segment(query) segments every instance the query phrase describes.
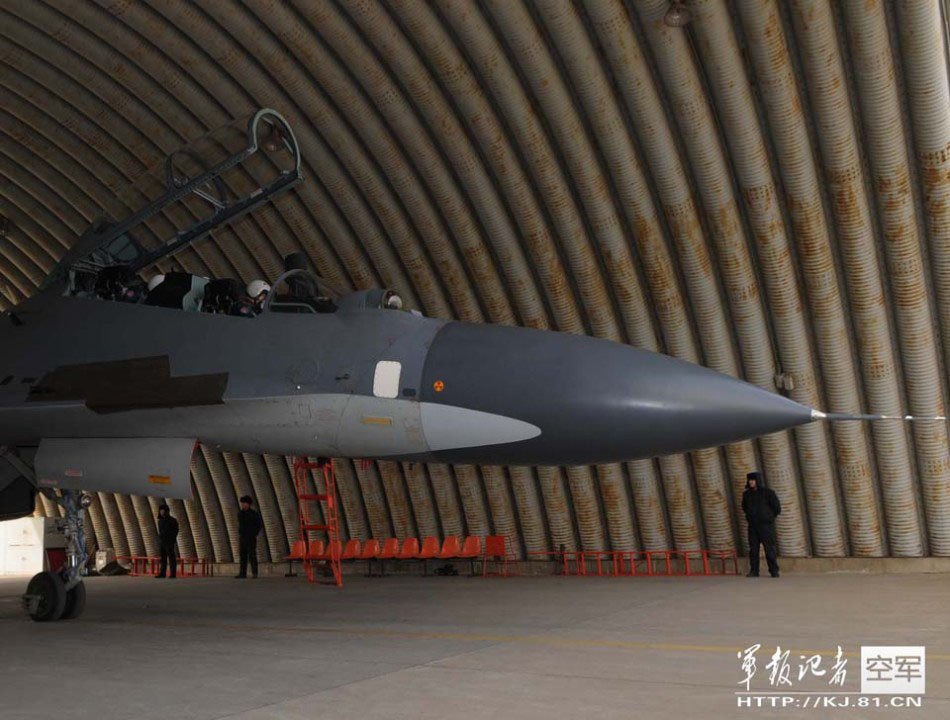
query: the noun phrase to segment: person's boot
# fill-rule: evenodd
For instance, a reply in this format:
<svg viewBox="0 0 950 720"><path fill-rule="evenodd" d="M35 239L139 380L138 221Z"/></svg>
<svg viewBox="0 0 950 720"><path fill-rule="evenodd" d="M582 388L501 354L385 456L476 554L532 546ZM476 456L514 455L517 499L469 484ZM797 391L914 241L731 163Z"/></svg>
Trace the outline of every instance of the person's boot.
<svg viewBox="0 0 950 720"><path fill-rule="evenodd" d="M235 576L234 575L234 579L246 579L248 575L244 574L239 574Z"/></svg>
<svg viewBox="0 0 950 720"><path fill-rule="evenodd" d="M164 579L165 577L165 575L155 575L154 578L157 579Z"/></svg>
<svg viewBox="0 0 950 720"><path fill-rule="evenodd" d="M779 571L775 571L770 573L771 577L776 578L777 578L780 576Z"/></svg>
<svg viewBox="0 0 950 720"><path fill-rule="evenodd" d="M746 577L759 577L759 573L751 570L747 573Z"/></svg>

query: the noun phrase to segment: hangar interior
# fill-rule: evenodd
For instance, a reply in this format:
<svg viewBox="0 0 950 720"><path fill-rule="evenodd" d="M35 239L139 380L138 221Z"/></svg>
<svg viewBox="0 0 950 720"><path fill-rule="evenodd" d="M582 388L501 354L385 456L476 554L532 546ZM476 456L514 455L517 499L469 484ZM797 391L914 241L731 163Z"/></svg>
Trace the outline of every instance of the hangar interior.
<svg viewBox="0 0 950 720"><path fill-rule="evenodd" d="M283 256L304 251L322 276L341 289L392 288L410 308L432 317L552 330L618 341L709 367L826 412L945 416L950 354L950 5L944 0L843 2L742 0L196 0L0 0L0 310L9 310L36 292L62 255L148 171L179 148L264 106L288 120L300 144L304 180L295 189L154 267L247 282L280 276ZM748 549L740 499L748 471L760 468L783 503L776 536L782 558L944 558L950 556L950 428L946 421L816 423L723 447L596 467L513 467L335 460L343 539L504 535L514 558L549 550ZM192 462L193 499L169 502L180 523L179 555L235 562L238 497L251 494L264 518L258 559L281 564L300 534L291 457L221 452L202 446ZM90 546L125 555L158 555L155 497L93 492L86 531ZM942 584L907 579L930 604L947 596ZM164 587L157 602L172 619L188 612ZM145 223L156 239L166 236L174 218L156 217ZM350 622L341 600L321 601L339 622ZM648 591L656 608L677 585L665 583ZM802 601L821 589L808 579L790 591ZM402 578L391 584L406 602L420 600ZM545 627L579 622L554 614L537 621ZM40 495L37 516L63 512ZM709 644L729 650L736 640L711 634ZM357 598L374 591L354 577ZM561 587L563 602L587 602ZM927 631L948 630L942 616Z"/></svg>
<svg viewBox="0 0 950 720"><path fill-rule="evenodd" d="M950 344L950 115L947 111L947 13L944 3L690 2L685 27L665 25L668 1L587 3L457 2L186 3L6 2L2 8L2 241L3 310L33 293L57 260L128 185L178 147L263 105L285 115L300 140L305 181L290 194L178 256L180 269L207 276L275 279L288 252L305 250L323 276L341 288L390 287L427 316L545 328L618 340L697 362L827 411L943 415L947 399L946 362ZM780 553L787 556L945 556L950 553L950 456L946 423L819 423L724 448L610 466L535 469L338 463L347 537L504 534L518 553L548 549L741 548L744 520L735 507L747 470L761 467L784 504L777 528ZM281 560L296 537L290 475L282 457L221 454L203 449L194 466L195 500L172 507L182 523L181 553L229 561L235 554L235 497L256 496L267 528L260 559ZM94 542L122 554L155 554L154 500L101 494L90 509Z"/></svg>

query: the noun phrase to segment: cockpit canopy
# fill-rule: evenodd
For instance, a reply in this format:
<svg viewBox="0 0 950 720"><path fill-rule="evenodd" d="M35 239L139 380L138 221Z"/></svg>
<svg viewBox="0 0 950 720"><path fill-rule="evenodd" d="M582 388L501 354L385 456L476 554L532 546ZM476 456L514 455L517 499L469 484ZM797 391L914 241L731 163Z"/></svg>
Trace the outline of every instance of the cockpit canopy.
<svg viewBox="0 0 950 720"><path fill-rule="evenodd" d="M58 285L69 275L94 275L110 267L123 266L135 274L191 245L195 241L239 218L290 189L302 180L300 148L287 121L275 110L263 108L250 115L217 128L177 149L107 201L106 215L93 222L57 265L43 284L44 289Z"/></svg>
<svg viewBox="0 0 950 720"><path fill-rule="evenodd" d="M334 312L340 309L348 310L381 309L401 310L404 306L401 297L393 290L378 288L343 294L324 279L304 269L293 269L286 272L276 280L264 304L263 312L290 312L317 313Z"/></svg>
<svg viewBox="0 0 950 720"><path fill-rule="evenodd" d="M403 301L396 291L378 288L343 294L325 279L305 268L293 268L286 271L274 282L263 301L255 309L246 287L238 280L226 278L212 280L188 273L170 271L158 277L148 286L125 266L104 268L94 275L86 273L71 273L65 294L70 296L147 305L196 312L252 317L258 313L283 313L310 314L333 313L341 309L352 311L376 309L403 310Z"/></svg>
<svg viewBox="0 0 950 720"><path fill-rule="evenodd" d="M345 310L374 309L403 310L403 302L400 296L393 290L378 288L356 291L348 294L339 299L339 306Z"/></svg>

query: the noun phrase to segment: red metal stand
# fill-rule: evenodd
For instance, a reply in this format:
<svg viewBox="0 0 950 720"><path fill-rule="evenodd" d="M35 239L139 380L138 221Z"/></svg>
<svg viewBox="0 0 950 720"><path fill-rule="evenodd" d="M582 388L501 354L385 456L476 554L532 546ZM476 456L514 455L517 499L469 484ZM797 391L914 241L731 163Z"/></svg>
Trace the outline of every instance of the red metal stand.
<svg viewBox="0 0 950 720"><path fill-rule="evenodd" d="M482 577L494 576L509 577L510 574L521 575L520 562L510 556L507 548L505 536L495 536L489 535L484 538L485 542L482 555ZM489 572L489 562L494 562L497 569ZM513 573L509 570L509 565L513 565L516 569Z"/></svg>
<svg viewBox="0 0 950 720"><path fill-rule="evenodd" d="M317 555L308 554L303 562L309 583L316 582L316 573L318 564L323 563L333 576L333 583L338 587L342 587L341 554L339 535L339 526L335 488L335 475L332 460L321 460L313 463L306 458L296 458L294 465L295 487L298 500L298 514L301 539L308 539L310 531L325 531L328 537L327 550ZM307 487L307 470L322 469L325 493L309 493ZM311 502L324 502L324 523L313 522L311 512Z"/></svg>
<svg viewBox="0 0 950 720"><path fill-rule="evenodd" d="M214 564L212 560L205 558L177 556L175 561L177 566L177 577L211 577L215 576ZM130 576L152 576L157 575L160 567L160 556L116 556L116 561L122 564L127 562Z"/></svg>

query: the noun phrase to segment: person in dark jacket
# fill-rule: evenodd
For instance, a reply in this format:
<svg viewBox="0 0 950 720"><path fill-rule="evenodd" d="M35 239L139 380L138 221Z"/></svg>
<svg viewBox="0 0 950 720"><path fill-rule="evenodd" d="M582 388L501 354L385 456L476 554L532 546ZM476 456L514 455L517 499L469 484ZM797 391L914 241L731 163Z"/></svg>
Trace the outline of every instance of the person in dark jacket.
<svg viewBox="0 0 950 720"><path fill-rule="evenodd" d="M774 518L781 513L781 505L775 492L765 486L761 472L749 472L747 476L746 488L742 498L742 506L748 525L748 537L750 557L750 570L747 577L755 577L759 576L760 544L764 546L768 568L772 577L779 577L779 567L777 561L776 544L774 528Z"/></svg>
<svg viewBox="0 0 950 720"><path fill-rule="evenodd" d="M240 561L240 571L236 578L247 578L247 563L250 562L253 579L258 577L258 564L256 548L257 538L263 525L260 514L251 507L253 501L250 496L245 495L240 498L240 505L241 509L238 514L239 545Z"/></svg>
<svg viewBox="0 0 950 720"><path fill-rule="evenodd" d="M176 578L176 542L179 531L179 525L176 519L170 515L169 507L163 503L158 510L158 528L160 547L160 568L157 578L165 578L167 568L171 579Z"/></svg>

